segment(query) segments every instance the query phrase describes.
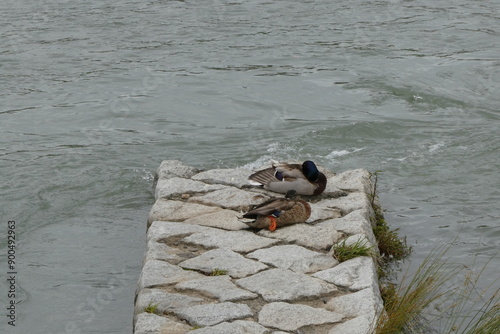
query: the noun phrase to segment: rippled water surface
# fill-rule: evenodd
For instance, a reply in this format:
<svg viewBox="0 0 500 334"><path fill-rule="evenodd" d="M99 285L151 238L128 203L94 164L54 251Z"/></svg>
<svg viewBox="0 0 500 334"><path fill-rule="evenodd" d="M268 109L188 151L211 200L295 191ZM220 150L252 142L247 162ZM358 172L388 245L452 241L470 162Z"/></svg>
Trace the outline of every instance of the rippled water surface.
<svg viewBox="0 0 500 334"><path fill-rule="evenodd" d="M0 129L1 249L6 249L7 220L16 220L17 326L8 326L5 317L0 322L1 333L126 333L132 330L133 297L145 247L145 222L152 203L152 176L162 159L177 159L200 168L254 166L269 159L311 159L337 172L355 168L381 170L380 195L390 225L398 228L414 248L410 268L419 263L436 244L453 243L448 255L459 264L480 266L490 259L479 288L498 285L500 236L499 183L500 2L496 1L399 1L260 1L256 0L170 1L89 1L49 0L35 1L9 1L0 14ZM7 306L7 282L1 279L2 308ZM0 260L2 278L8 270L5 255Z"/></svg>

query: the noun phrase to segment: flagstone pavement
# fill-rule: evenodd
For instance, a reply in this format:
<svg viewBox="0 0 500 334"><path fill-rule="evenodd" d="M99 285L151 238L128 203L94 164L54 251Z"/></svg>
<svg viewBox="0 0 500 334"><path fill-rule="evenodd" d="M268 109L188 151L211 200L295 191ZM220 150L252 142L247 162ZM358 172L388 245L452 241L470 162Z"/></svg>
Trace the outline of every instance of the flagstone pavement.
<svg viewBox="0 0 500 334"><path fill-rule="evenodd" d="M251 206L281 195L247 185L247 178L254 171L240 168L202 171L174 160L164 160L157 170L154 187L156 200L148 216L147 248L136 294L134 320L134 334L236 334L240 333L271 334L289 333L304 334L372 334L374 325L383 307L379 291L376 265L372 257L360 257L340 263L332 256L332 246L343 240L350 244L361 240L377 249L370 219L373 214L369 198L371 186L369 174L365 169L350 170L338 174L322 169L328 178L327 188L321 196L303 198L311 203L312 215L306 223L279 228L273 232L266 230L251 230L239 219Z"/></svg>

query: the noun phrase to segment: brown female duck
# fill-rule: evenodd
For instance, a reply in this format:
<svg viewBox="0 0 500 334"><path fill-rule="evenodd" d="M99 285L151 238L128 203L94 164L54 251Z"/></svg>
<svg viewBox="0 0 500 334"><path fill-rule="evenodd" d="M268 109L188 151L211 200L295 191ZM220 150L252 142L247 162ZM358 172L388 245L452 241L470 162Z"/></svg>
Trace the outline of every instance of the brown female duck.
<svg viewBox="0 0 500 334"><path fill-rule="evenodd" d="M246 222L251 228L267 228L271 231L274 231L278 227L305 222L310 216L311 212L311 208L309 204L299 198L295 190L287 191L285 198L272 199L257 206L242 216L254 220L250 222Z"/></svg>

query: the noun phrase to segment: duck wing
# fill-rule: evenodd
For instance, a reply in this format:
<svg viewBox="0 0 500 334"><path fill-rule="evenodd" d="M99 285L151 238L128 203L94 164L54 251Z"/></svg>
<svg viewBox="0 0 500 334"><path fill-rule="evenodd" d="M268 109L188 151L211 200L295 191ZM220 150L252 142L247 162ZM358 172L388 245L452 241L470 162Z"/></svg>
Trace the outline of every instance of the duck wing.
<svg viewBox="0 0 500 334"><path fill-rule="evenodd" d="M250 218L254 219L258 216L266 216L274 214L278 212L289 210L295 205L295 201L282 198L279 199L273 199L269 201L262 203L243 215L244 218Z"/></svg>
<svg viewBox="0 0 500 334"><path fill-rule="evenodd" d="M306 178L303 173L302 169L302 165L298 164L278 163L274 162L276 163L273 163L273 167L277 173L282 173L283 177L287 179L287 181L294 181L288 179L304 179Z"/></svg>
<svg viewBox="0 0 500 334"><path fill-rule="evenodd" d="M253 185L266 185L272 182L275 182L279 180L275 177L275 172L274 168L271 167L257 172L249 176L249 183Z"/></svg>
<svg viewBox="0 0 500 334"><path fill-rule="evenodd" d="M273 162L272 167L261 170L249 176L249 183L253 185L267 185L273 182L279 182L283 181L292 182L296 181L298 179L306 179L302 171L300 164L292 164Z"/></svg>

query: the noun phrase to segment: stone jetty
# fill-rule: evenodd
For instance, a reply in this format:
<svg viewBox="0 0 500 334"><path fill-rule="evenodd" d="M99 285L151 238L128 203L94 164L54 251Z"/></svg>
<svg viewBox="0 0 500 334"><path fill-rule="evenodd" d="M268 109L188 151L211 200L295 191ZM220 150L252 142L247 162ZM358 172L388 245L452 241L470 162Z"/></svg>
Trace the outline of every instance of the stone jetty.
<svg viewBox="0 0 500 334"><path fill-rule="evenodd" d="M240 168L200 171L179 161L167 160L162 162L156 173L154 189L156 201L151 209L148 219L147 248L135 298L134 334L236 334L241 333L254 334L359 334L372 333L376 321L383 307L379 291L376 265L372 257L359 257L340 263L332 255L332 246L340 242L350 244L361 240L377 249L370 218L374 215L368 198L372 188L368 171L363 169L351 170L338 174L322 169L329 181L324 194L314 197L303 197L311 204L312 214L306 223L279 228L273 232L266 230L250 230L239 218L252 206L281 195L248 185L247 177L254 171Z"/></svg>

